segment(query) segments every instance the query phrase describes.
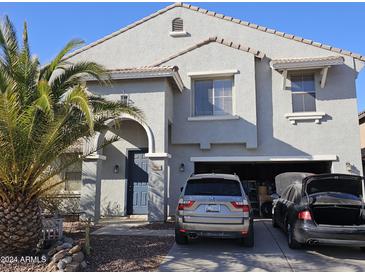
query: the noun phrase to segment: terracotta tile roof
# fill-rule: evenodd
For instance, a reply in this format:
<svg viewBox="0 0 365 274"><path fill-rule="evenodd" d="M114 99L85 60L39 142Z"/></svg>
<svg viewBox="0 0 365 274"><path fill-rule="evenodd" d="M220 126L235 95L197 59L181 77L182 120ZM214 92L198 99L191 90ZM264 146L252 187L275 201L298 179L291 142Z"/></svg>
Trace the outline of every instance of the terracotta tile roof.
<svg viewBox="0 0 365 274"><path fill-rule="evenodd" d="M365 110L358 113L359 120L365 117Z"/></svg>
<svg viewBox="0 0 365 274"><path fill-rule="evenodd" d="M178 70L179 70L177 66L144 66L140 67L129 68L111 69L106 71L109 73L112 79L129 79L144 78L167 77L171 77L178 88L181 92L184 88L184 85L179 74ZM91 81L96 79L92 77L85 79Z"/></svg>
<svg viewBox="0 0 365 274"><path fill-rule="evenodd" d="M306 58L308 57L300 58L291 58L275 59L271 61L273 64L280 63L292 63L311 62L318 62L322 61L337 62L343 62L344 60L345 59L341 56L326 56L324 57L312 57Z"/></svg>
<svg viewBox="0 0 365 274"><path fill-rule="evenodd" d="M297 36L278 31L279 30L272 29L252 23L221 14L194 6L187 4L178 2L168 6L140 20L135 22L130 25L100 39L75 51L64 58L67 59L77 54L95 46L120 34L143 23L168 11L176 7L182 7L211 16L212 16L228 21L265 32L285 38L293 40L313 46L352 57L361 61L365 61L365 56L352 52L334 47Z"/></svg>
<svg viewBox="0 0 365 274"><path fill-rule="evenodd" d="M113 73L133 73L152 72L176 72L178 71L178 67L176 66L145 66L141 67L129 68L115 69L107 70L108 72Z"/></svg>
<svg viewBox="0 0 365 274"><path fill-rule="evenodd" d="M341 49L330 46L297 36L278 31L274 29L269 29L269 28L252 23L244 21L210 11L188 4L182 3L176 3L175 6L179 6L195 11L212 16L228 21L231 21L235 23L255 29L282 37L300 42L317 47L345 55L347 55L365 62L365 56L355 53Z"/></svg>
<svg viewBox="0 0 365 274"><path fill-rule="evenodd" d="M259 51L249 47L227 40L223 38L217 37L211 37L203 41L185 49L175 54L161 60L153 64L152 66L158 66L171 60L177 57L185 54L193 50L203 46L212 42L220 43L220 44L239 50L251 53L257 57L262 59L265 55L265 54Z"/></svg>

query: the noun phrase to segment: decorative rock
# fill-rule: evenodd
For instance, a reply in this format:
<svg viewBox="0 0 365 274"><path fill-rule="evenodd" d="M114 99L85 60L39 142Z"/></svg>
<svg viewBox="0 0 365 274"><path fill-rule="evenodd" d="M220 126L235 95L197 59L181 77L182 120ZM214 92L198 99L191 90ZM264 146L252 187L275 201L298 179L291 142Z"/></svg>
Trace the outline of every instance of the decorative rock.
<svg viewBox="0 0 365 274"><path fill-rule="evenodd" d="M66 263L62 260L57 263L57 267L59 270L63 270L66 266Z"/></svg>
<svg viewBox="0 0 365 274"><path fill-rule="evenodd" d="M77 245L73 247L69 250L69 253L72 254L82 251L80 250L82 249L81 245Z"/></svg>
<svg viewBox="0 0 365 274"><path fill-rule="evenodd" d="M53 256L52 261L57 263L58 261L65 257L65 256L67 252L67 250L62 250L58 252Z"/></svg>
<svg viewBox="0 0 365 274"><path fill-rule="evenodd" d="M56 248L53 248L49 250L47 254L48 256L52 256L57 253L57 252Z"/></svg>
<svg viewBox="0 0 365 274"><path fill-rule="evenodd" d="M75 262L80 263L84 260L85 256L84 256L83 252L78 252L72 255L72 261Z"/></svg>
<svg viewBox="0 0 365 274"><path fill-rule="evenodd" d="M82 261L80 265L81 267L81 268L85 269L87 267L87 263L84 259L84 261Z"/></svg>
<svg viewBox="0 0 365 274"><path fill-rule="evenodd" d="M64 271L69 272L75 272L79 270L80 264L77 262L73 262L69 264L65 267Z"/></svg>
<svg viewBox="0 0 365 274"><path fill-rule="evenodd" d="M47 271L45 272L53 272L57 270L57 264L54 262L50 262L47 266L45 270Z"/></svg>
<svg viewBox="0 0 365 274"><path fill-rule="evenodd" d="M68 249L72 248L72 244L66 242L64 243L63 244L56 247L56 250L59 251L63 249Z"/></svg>
<svg viewBox="0 0 365 274"><path fill-rule="evenodd" d="M71 256L67 256L60 261L62 261L66 264L68 264L72 262L72 257Z"/></svg>
<svg viewBox="0 0 365 274"><path fill-rule="evenodd" d="M72 238L68 237L64 237L63 240L65 243L70 243L72 246L74 244L74 240Z"/></svg>

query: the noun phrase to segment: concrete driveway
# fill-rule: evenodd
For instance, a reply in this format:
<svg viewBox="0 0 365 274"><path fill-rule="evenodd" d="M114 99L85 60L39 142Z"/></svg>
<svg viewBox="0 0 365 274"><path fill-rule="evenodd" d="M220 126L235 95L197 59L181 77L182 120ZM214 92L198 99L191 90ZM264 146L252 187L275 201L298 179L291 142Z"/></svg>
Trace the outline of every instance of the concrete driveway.
<svg viewBox="0 0 365 274"><path fill-rule="evenodd" d="M174 245L160 267L159 271L226 271L224 272L233 271L365 271L365 253L356 248L332 247L312 247L300 250L292 250L287 246L286 237L282 231L271 226L271 220L255 220L255 248L247 248L239 246L236 241L230 240L207 239L194 241L185 246Z"/></svg>

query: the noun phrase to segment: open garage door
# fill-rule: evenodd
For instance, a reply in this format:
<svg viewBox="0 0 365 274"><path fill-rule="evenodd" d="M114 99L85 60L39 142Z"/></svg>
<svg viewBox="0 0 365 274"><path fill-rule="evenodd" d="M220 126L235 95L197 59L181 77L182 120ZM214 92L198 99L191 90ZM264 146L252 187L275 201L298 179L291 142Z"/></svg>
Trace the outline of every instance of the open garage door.
<svg viewBox="0 0 365 274"><path fill-rule="evenodd" d="M271 204L271 194L275 192L275 176L281 173L288 172L305 172L318 174L331 172L331 161L308 161L304 162L256 162L252 163L244 162L195 162L195 173L220 173L237 174L240 178L244 187L248 193L251 203L256 215L267 217L271 214L270 208Z"/></svg>

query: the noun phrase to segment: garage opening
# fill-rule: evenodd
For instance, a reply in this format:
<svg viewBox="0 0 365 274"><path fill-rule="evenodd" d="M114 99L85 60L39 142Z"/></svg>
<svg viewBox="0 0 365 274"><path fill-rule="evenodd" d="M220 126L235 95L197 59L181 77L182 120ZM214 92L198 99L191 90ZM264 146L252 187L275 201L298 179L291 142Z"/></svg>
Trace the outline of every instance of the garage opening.
<svg viewBox="0 0 365 274"><path fill-rule="evenodd" d="M275 193L275 176L281 173L288 172L305 172L318 174L331 172L331 161L314 161L310 162L305 162L236 162L195 162L195 173L215 173L238 174L249 197L256 216L269 217L271 216L271 205L272 201L271 194Z"/></svg>

